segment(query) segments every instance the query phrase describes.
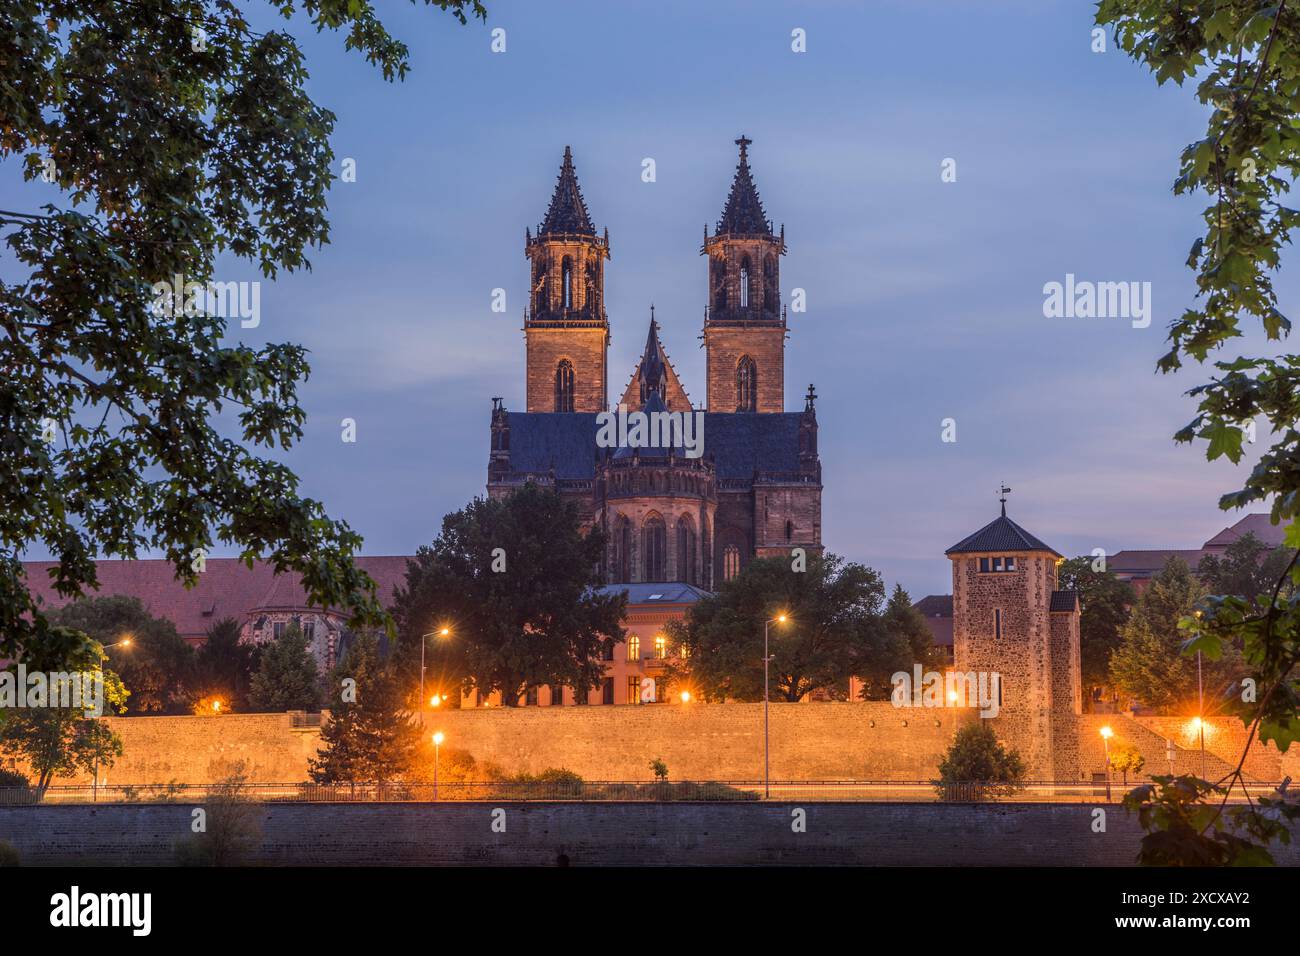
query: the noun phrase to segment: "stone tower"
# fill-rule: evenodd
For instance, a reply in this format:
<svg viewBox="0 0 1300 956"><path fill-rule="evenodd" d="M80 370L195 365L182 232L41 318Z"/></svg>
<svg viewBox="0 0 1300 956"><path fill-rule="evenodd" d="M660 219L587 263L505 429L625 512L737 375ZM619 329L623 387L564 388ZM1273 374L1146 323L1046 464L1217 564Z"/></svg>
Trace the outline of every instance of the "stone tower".
<svg viewBox="0 0 1300 956"><path fill-rule="evenodd" d="M736 142L739 147L739 161L727 201L713 236L709 236L706 225L702 254L708 255L709 287L703 338L706 351L707 379L706 405L710 412L783 412L785 314L780 302L779 259L785 253L784 228L777 236L766 216L748 165L747 148L751 141L742 135Z"/></svg>
<svg viewBox="0 0 1300 956"><path fill-rule="evenodd" d="M1000 738L1020 752L1031 778L1037 780L1074 780L1078 771L1077 716L1082 712L1079 646L1079 603L1076 591L1057 591L1056 565L1062 556L1007 517L1004 496L1000 517L944 552L953 562L953 623L955 670L961 673L997 673L1000 677L1000 700L995 726Z"/></svg>
<svg viewBox="0 0 1300 956"><path fill-rule="evenodd" d="M528 412L599 412L607 409L609 325L604 307L604 261L610 257L607 229L603 237L597 236L578 185L570 148L566 146L554 196L535 237L526 229L526 253L531 265L530 297L525 314L526 362L526 404Z"/></svg>

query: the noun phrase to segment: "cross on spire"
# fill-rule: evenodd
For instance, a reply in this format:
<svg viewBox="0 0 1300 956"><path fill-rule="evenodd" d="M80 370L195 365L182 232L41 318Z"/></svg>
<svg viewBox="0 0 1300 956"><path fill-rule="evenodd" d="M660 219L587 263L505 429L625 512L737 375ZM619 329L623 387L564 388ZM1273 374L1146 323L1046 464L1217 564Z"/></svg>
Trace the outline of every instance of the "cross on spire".
<svg viewBox="0 0 1300 956"><path fill-rule="evenodd" d="M1001 514L1004 518L1006 515L1006 507L1007 495L1011 494L1012 489L1004 484L1001 484L999 491L999 501L1001 505Z"/></svg>

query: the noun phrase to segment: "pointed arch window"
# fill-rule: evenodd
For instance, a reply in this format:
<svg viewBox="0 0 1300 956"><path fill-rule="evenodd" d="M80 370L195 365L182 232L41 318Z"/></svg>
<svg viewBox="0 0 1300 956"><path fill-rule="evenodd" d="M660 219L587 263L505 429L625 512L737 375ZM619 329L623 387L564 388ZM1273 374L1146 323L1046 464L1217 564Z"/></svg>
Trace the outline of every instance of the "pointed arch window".
<svg viewBox="0 0 1300 956"><path fill-rule="evenodd" d="M741 357L737 365L736 380L736 403L737 411L756 411L757 381L756 364L750 356L746 355Z"/></svg>
<svg viewBox="0 0 1300 956"><path fill-rule="evenodd" d="M696 563L697 546L694 525L688 517L682 516L677 522L677 579L688 584L697 584Z"/></svg>
<svg viewBox="0 0 1300 956"><path fill-rule="evenodd" d="M739 281L739 307L743 309L749 307L750 303L750 283L751 269L749 257L745 257L742 261L740 268Z"/></svg>
<svg viewBox="0 0 1300 956"><path fill-rule="evenodd" d="M666 580L666 530L663 520L656 515L647 519L643 527L643 564L644 572L642 580L646 582L662 582Z"/></svg>
<svg viewBox="0 0 1300 956"><path fill-rule="evenodd" d="M738 575L740 570L740 552L738 547L734 544L725 546L723 553L723 577L724 581L730 581Z"/></svg>
<svg viewBox="0 0 1300 956"><path fill-rule="evenodd" d="M571 257L565 256L562 261L561 270L562 306L565 310L573 309L573 266Z"/></svg>
<svg viewBox="0 0 1300 956"><path fill-rule="evenodd" d="M774 256L768 254L763 261L763 308L765 312L772 313L777 310L776 260Z"/></svg>
<svg viewBox="0 0 1300 956"><path fill-rule="evenodd" d="M555 412L574 412L574 391L575 379L573 365L565 359L560 361L556 369L554 390L555 396Z"/></svg>

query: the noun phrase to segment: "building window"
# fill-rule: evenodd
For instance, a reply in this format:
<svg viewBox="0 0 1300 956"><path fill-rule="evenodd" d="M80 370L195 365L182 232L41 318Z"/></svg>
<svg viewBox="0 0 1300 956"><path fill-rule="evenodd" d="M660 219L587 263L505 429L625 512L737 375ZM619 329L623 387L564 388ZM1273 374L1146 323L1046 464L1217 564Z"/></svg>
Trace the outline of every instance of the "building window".
<svg viewBox="0 0 1300 956"><path fill-rule="evenodd" d="M757 376L756 365L753 359L746 355L738 361L736 375L736 399L737 411L756 411Z"/></svg>
<svg viewBox="0 0 1300 956"><path fill-rule="evenodd" d="M694 528L689 518L683 517L678 519L677 528L677 579L692 585L697 584L696 565L696 536Z"/></svg>
<svg viewBox="0 0 1300 956"><path fill-rule="evenodd" d="M750 303L750 260L746 256L742 261L740 269L739 280L739 302L740 308L748 308Z"/></svg>
<svg viewBox="0 0 1300 956"><path fill-rule="evenodd" d="M627 642L627 661L640 661L640 641L639 636L634 633L628 635Z"/></svg>
<svg viewBox="0 0 1300 956"><path fill-rule="evenodd" d="M538 706L538 688L535 686L530 686L527 688L525 700L527 706Z"/></svg>
<svg viewBox="0 0 1300 956"><path fill-rule="evenodd" d="M723 555L723 581L731 581L740 571L740 555L739 548L734 545L728 545L724 548Z"/></svg>
<svg viewBox="0 0 1300 956"><path fill-rule="evenodd" d="M314 641L315 621L310 622L306 622L302 624L302 632L304 636L309 644Z"/></svg>
<svg viewBox="0 0 1300 956"><path fill-rule="evenodd" d="M566 359L559 363L556 370L554 388L555 412L574 412L574 370L570 362Z"/></svg>
<svg viewBox="0 0 1300 956"><path fill-rule="evenodd" d="M666 580L666 531L663 520L656 516L647 520L643 528L644 572L642 579L646 582L662 582Z"/></svg>
<svg viewBox="0 0 1300 956"><path fill-rule="evenodd" d="M667 657L667 646L666 637L662 635L657 635L654 640L655 652L656 659L664 659Z"/></svg>
<svg viewBox="0 0 1300 956"><path fill-rule="evenodd" d="M785 535L787 542L792 541L794 530L794 523L788 519L785 525Z"/></svg>
<svg viewBox="0 0 1300 956"><path fill-rule="evenodd" d="M277 641L282 637L286 627L285 622L278 621L273 624L273 636Z"/></svg>
<svg viewBox="0 0 1300 956"><path fill-rule="evenodd" d="M551 706L562 706L563 702L563 687L559 685L551 685L550 690L550 702Z"/></svg>
<svg viewBox="0 0 1300 956"><path fill-rule="evenodd" d="M1016 570L1016 559L1012 556L1005 557L983 557L979 559L979 568L980 572L987 573L1012 572Z"/></svg>
<svg viewBox="0 0 1300 956"><path fill-rule="evenodd" d="M640 678L637 676L629 676L627 679L627 703L632 704L636 704L640 702Z"/></svg>
<svg viewBox="0 0 1300 956"><path fill-rule="evenodd" d="M1002 633L1002 615L1000 609L994 609L994 623L995 639L1001 639Z"/></svg>
<svg viewBox="0 0 1300 956"><path fill-rule="evenodd" d="M602 704L611 705L614 703L614 677L605 677L602 682Z"/></svg>
<svg viewBox="0 0 1300 956"><path fill-rule="evenodd" d="M566 256L562 261L561 271L562 293L562 305L565 310L573 309L572 289L573 279L572 270L572 261L570 257Z"/></svg>
<svg viewBox="0 0 1300 956"><path fill-rule="evenodd" d="M614 661L614 644L613 641L606 643L602 650L601 659L605 661Z"/></svg>

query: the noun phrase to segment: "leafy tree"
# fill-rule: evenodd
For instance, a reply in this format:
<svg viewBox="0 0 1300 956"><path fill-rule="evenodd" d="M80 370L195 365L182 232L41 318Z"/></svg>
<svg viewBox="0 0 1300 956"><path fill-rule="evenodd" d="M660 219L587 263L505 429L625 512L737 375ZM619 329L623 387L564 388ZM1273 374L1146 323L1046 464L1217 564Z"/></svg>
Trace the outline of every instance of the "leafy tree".
<svg viewBox="0 0 1300 956"><path fill-rule="evenodd" d="M234 618L226 618L214 624L209 630L205 641L195 652L191 699L215 698L228 702L231 710L244 711L249 710L249 695L252 676L259 666L259 648L241 641L241 628Z"/></svg>
<svg viewBox="0 0 1300 956"><path fill-rule="evenodd" d="M1145 759L1141 752L1131 745L1121 744L1111 749L1110 756L1111 767L1122 774L1123 783L1127 787L1127 776L1130 771L1136 775L1145 767Z"/></svg>
<svg viewBox="0 0 1300 956"><path fill-rule="evenodd" d="M42 795L56 776L72 776L78 772L93 773L97 765L111 767L122 751L122 741L100 720L87 714L83 703L82 707L47 706L6 709L0 712L0 752L17 758L28 766L36 776L37 794ZM101 672L104 712L112 713L122 710L129 694L116 674L105 667L106 656L102 647L83 633L61 633L55 635L59 647L77 648L64 660L69 673Z"/></svg>
<svg viewBox="0 0 1300 956"><path fill-rule="evenodd" d="M187 711L186 687L192 676L194 651L179 634L170 620L151 616L137 597L115 595L74 601L50 615L50 620L85 633L105 648L108 662L131 693L133 709L143 713L183 713Z"/></svg>
<svg viewBox="0 0 1300 956"><path fill-rule="evenodd" d="M252 677L249 698L252 708L264 712L281 712L291 710L315 710L319 705L320 700L318 667L306 637L297 623L291 623L278 638L262 649L258 670Z"/></svg>
<svg viewBox="0 0 1300 956"><path fill-rule="evenodd" d="M1235 595L1256 605L1262 598L1263 606L1267 607L1268 597L1277 581L1284 577L1294 553L1285 547L1271 548L1252 533L1248 533L1227 547L1222 555L1207 554L1198 563L1197 575L1210 594ZM1290 590L1284 586L1284 593Z"/></svg>
<svg viewBox="0 0 1300 956"><path fill-rule="evenodd" d="M784 613L788 621L769 625L771 697L796 702L812 691L839 688L854 674L887 682L889 673L912 665L911 651L904 636L889 633L881 623L884 587L876 571L833 555L810 556L806 571L794 572L785 558L755 559L715 594L696 603L682 620L670 622L666 629L674 641L688 649L688 658L669 667L706 697L762 701L764 690L764 623Z"/></svg>
<svg viewBox="0 0 1300 956"><path fill-rule="evenodd" d="M939 779L933 782L940 797L958 796L979 800L990 796L1011 795L1020 789L1026 773L1024 765L1017 751L1007 749L999 742L993 729L987 722L982 721L960 728L939 765Z"/></svg>
<svg viewBox="0 0 1300 956"><path fill-rule="evenodd" d="M315 783L386 783L409 776L416 764L420 737L419 726L406 706L403 684L393 662L382 660L376 638L371 634L362 634L356 638L335 671L332 681L340 696L330 702L330 716L321 731L322 750L309 763L309 775Z"/></svg>
<svg viewBox="0 0 1300 956"><path fill-rule="evenodd" d="M1081 608L1080 636L1081 674L1084 688L1097 692L1110 685L1110 659L1121 643L1121 631L1129 615L1129 609L1136 599L1133 589L1129 583L1118 579L1111 570L1094 570L1094 558L1086 555L1062 561L1058 568L1058 586L1063 590L1074 590L1079 593ZM1085 698L1091 700L1095 694L1085 692Z"/></svg>
<svg viewBox="0 0 1300 956"><path fill-rule="evenodd" d="M882 620L885 631L894 640L890 643L907 644L913 660L936 665L945 663L942 650L933 645L933 636L923 614L916 609L908 593L901 585L896 583L885 608Z"/></svg>
<svg viewBox="0 0 1300 956"><path fill-rule="evenodd" d="M44 177L65 194L65 206L0 210L0 234L18 268L0 286L0 423L8 445L0 463L0 657L72 654L78 645L66 631L54 631L30 592L19 554L41 543L58 559L51 576L59 593L70 597L96 587L96 556L136 557L143 549L164 553L184 582L197 579L196 553L221 542L300 575L314 605L350 608L357 623L383 621L374 584L351 560L361 540L345 523L329 520L319 502L299 496L297 476L273 458L256 456L247 446L287 447L301 436L304 416L296 390L309 371L301 345L225 346L226 319L191 306L159 317L157 283L210 283L219 252L247 261L269 278L311 266L305 251L329 240L325 208L334 155L328 143L336 117L308 98L306 61L294 38L282 30L252 31L241 0L15 0L0 23L0 157L21 159L26 178ZM368 0L285 0L264 6L288 19L300 10L317 30L340 30L390 81L406 75L408 49L386 31ZM461 20L486 14L479 0L425 0ZM236 408L238 441L217 417Z"/></svg>
<svg viewBox="0 0 1300 956"><path fill-rule="evenodd" d="M428 640L428 665L444 678L485 695L500 690L505 706L516 706L525 687L560 684L584 692L597 685L604 674L603 651L621 638L625 596L595 593L604 552L604 539L598 528L584 531L576 505L532 483L502 499L475 499L466 508L445 517L441 533L430 547L422 547L408 567L406 585L395 595L394 616L398 624L403 658L417 676L422 635L447 622L452 633L448 640Z"/></svg>
<svg viewBox="0 0 1300 956"><path fill-rule="evenodd" d="M244 862L260 837L259 807L249 793L247 766L241 761L220 781L209 789L203 807L205 813L204 830L176 843L175 848L177 862L183 866L236 866Z"/></svg>
<svg viewBox="0 0 1300 956"><path fill-rule="evenodd" d="M1257 323L1273 341L1290 333L1290 321L1280 312L1272 278L1300 214L1282 201L1300 171L1300 104L1295 81L1300 72L1300 4L1251 0L1099 0L1096 22L1113 27L1116 45L1152 71L1158 83L1194 81L1207 118L1206 133L1183 150L1174 193L1207 192L1203 231L1192 244L1186 264L1195 271L1199 302L1170 324L1169 351L1157 363L1163 372L1178 369L1186 358L1200 364L1242 332L1241 323ZM1145 863L1270 863L1267 844L1286 835L1288 822L1300 817L1300 805L1293 797L1228 809L1226 803L1256 738L1286 751L1300 736L1300 684L1294 673L1300 658L1300 613L1294 585L1300 584L1295 553L1260 606L1236 594L1208 599L1203 617L1187 620L1185 654L1200 652L1211 661L1238 647L1257 690L1238 709L1249 739L1235 769L1216 784L1184 776L1133 791L1130 802L1147 831L1140 858ZM1285 545L1300 550L1300 474L1293 465L1300 451L1300 356L1283 353L1218 360L1212 380L1191 390L1198 403L1196 417L1174 436L1180 442L1205 441L1208 459L1242 460L1246 430L1261 419L1271 440L1239 489L1220 497L1225 511L1269 500L1273 522L1287 522ZM1212 813L1204 812L1210 799L1219 803Z"/></svg>
<svg viewBox="0 0 1300 956"><path fill-rule="evenodd" d="M1150 707L1167 710L1186 709L1190 702L1194 710L1198 694L1197 662L1182 653L1185 635L1179 628L1179 621L1193 613L1204 592L1183 560L1172 556L1139 597L1122 629L1120 646L1111 657L1111 678L1119 692ZM1223 676L1217 666L1212 666L1204 675L1207 696L1211 696Z"/></svg>

